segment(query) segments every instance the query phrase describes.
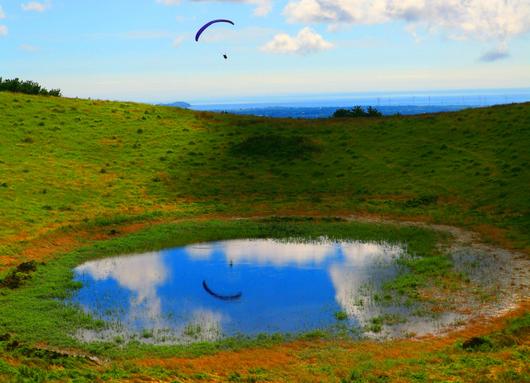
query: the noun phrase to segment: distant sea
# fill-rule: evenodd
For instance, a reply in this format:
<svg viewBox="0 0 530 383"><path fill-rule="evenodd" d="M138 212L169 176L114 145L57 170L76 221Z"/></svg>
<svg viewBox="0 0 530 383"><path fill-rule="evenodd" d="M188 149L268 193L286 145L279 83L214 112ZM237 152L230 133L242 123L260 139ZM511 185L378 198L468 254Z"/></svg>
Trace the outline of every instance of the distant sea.
<svg viewBox="0 0 530 383"><path fill-rule="evenodd" d="M479 90L424 92L398 92L377 94L377 93L344 94L289 97L282 98L256 99L223 103L192 103L189 109L204 111L212 111L280 118L328 118L339 108L350 108L357 105L365 107L370 106L375 107L385 115L409 115L455 111L465 109L512 103L530 102L530 89L498 89L496 90Z"/></svg>

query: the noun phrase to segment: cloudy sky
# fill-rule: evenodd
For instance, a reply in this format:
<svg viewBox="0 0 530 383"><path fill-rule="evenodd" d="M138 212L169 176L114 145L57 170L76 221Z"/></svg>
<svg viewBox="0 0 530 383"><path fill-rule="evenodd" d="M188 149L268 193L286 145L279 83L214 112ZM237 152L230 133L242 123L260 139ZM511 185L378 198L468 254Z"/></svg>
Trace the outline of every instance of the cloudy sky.
<svg viewBox="0 0 530 383"><path fill-rule="evenodd" d="M221 101L281 95L459 89L530 87L530 0L199 0L58 0L36 1L0 0L0 76L31 79L52 87L60 87L65 95L71 96L156 102L182 100L191 101ZM209 29L198 44L194 40L195 31L204 23L215 18L231 18L236 25L218 24ZM226 52L228 60L221 58Z"/></svg>

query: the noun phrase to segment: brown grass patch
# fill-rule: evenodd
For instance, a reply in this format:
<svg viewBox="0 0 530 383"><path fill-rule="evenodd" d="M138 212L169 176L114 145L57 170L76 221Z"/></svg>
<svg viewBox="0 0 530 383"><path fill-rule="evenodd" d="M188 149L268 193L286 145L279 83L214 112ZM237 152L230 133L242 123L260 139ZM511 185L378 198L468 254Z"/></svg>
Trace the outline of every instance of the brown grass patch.
<svg viewBox="0 0 530 383"><path fill-rule="evenodd" d="M253 369L260 368L283 377L284 381L292 382L325 380L325 376L315 372L314 366L330 366L340 375L344 375L358 363L368 359L375 361L395 360L396 364L391 371L380 371L381 375L388 374L395 376L394 372L408 366L406 359L417 358L453 345L457 341L475 336L479 336L502 330L508 320L522 315L530 310L530 300L521 303L518 307L497 317L489 318L475 318L465 328L456 330L442 337L430 336L414 339L406 339L382 342L378 341L297 341L268 348L245 349L237 351L223 351L213 355L190 358L150 358L138 359L133 362L143 367L161 367L190 374L201 372L223 377L233 372L244 374ZM509 360L510 356L508 351L502 351L500 356ZM524 341L527 345L530 340L527 336Z"/></svg>

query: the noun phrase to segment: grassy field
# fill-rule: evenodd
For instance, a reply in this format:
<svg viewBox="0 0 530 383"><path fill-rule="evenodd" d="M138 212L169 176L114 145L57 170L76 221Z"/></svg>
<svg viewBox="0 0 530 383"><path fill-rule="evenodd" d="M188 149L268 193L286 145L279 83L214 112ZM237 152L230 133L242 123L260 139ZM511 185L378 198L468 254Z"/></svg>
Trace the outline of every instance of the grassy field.
<svg viewBox="0 0 530 383"><path fill-rule="evenodd" d="M439 222L483 228L487 239L504 239L514 247L528 250L530 243L530 150L530 104L514 105L433 115L344 120L287 120L213 114L146 105L29 96L0 93L2 140L0 144L0 210L3 220L0 231L3 244L12 244L12 240L30 238L53 228L103 217L176 214L191 215L206 213L253 215L265 213L283 215L287 212L359 212L412 217Z"/></svg>
<svg viewBox="0 0 530 383"><path fill-rule="evenodd" d="M101 357L163 355L192 355L197 352L197 347L158 347L135 345L123 350L121 342L84 345L70 336L80 327L102 329L103 323L61 303L79 285L73 280L73 268L82 262L112 255L152 251L194 243L241 238L295 238L318 239L322 234L331 239L342 240L352 239L400 244L406 243L409 252L417 257L408 261L412 272L406 275L415 277L415 284L418 288L432 279L450 272L448 263L439 262L446 258L435 249L435 245L445 238L440 234L424 229L383 225L364 224L331 219L275 219L262 220L208 221L182 221L178 223L156 225L127 236L110 239L82 247L43 264L38 264L35 271L29 273L29 278L22 281L20 289L3 289L0 298L2 313L0 320L0 333L8 332L15 334L18 342L32 345L42 342L49 347L64 349L75 348ZM227 346L224 342L208 346L204 344L198 346L203 353ZM248 338L231 340L233 346L249 343ZM405 297L408 291L395 292Z"/></svg>
<svg viewBox="0 0 530 383"><path fill-rule="evenodd" d="M428 281L451 283L449 263L435 245L448 239L427 230L318 220L224 221L233 217L292 216L342 216L355 215L456 225L479 232L483 240L530 255L530 103L423 116L320 120L273 119L206 113L150 105L31 96L0 92L0 278L5 278L15 266L29 259L45 261L18 290L0 289L0 379L19 381L150 381L263 381L416 382L478 381L529 382L529 329L527 308L504 320L441 340L354 343L346 340L320 338L239 340L181 348L122 346L115 344L82 345L66 335L78 326L99 326L98 322L56 301L77 287L71 281L71 268L90 257L150 249L210 239L295 235L309 236L324 232L337 237L405 241L423 256L409 266L414 284L409 277L396 281L395 288L412 297ZM486 336L480 347L463 349L462 341L474 335ZM95 364L81 355L95 355L105 362Z"/></svg>

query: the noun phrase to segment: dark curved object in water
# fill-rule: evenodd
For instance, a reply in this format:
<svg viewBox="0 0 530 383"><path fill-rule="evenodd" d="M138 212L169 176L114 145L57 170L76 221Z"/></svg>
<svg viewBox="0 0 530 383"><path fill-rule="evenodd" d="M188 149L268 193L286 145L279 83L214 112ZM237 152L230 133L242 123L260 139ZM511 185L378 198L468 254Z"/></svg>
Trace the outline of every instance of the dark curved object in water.
<svg viewBox="0 0 530 383"><path fill-rule="evenodd" d="M228 301L237 300L241 298L242 294L240 291L239 293L232 295L224 295L218 294L211 290L207 284L205 280L203 280L202 285L206 292L216 298L222 300Z"/></svg>

